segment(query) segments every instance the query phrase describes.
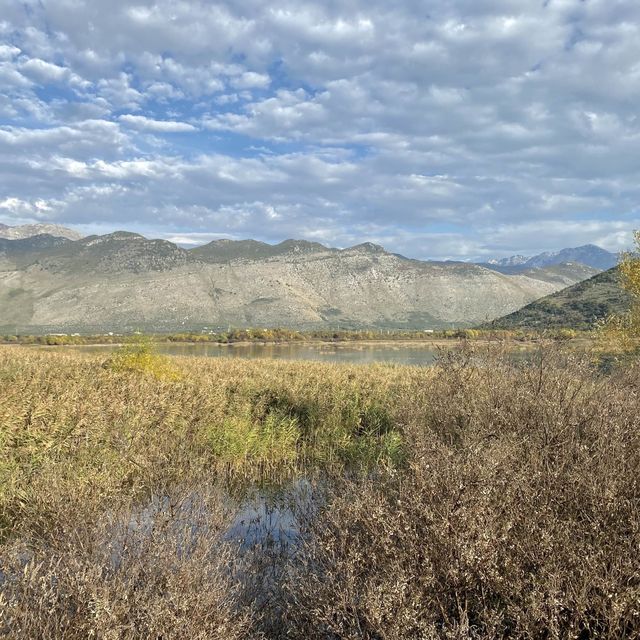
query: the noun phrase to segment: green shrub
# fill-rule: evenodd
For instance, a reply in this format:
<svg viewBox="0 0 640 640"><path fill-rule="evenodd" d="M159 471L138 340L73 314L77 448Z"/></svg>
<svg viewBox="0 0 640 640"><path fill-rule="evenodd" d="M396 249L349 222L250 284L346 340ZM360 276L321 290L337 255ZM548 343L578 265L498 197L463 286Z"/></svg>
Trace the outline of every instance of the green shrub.
<svg viewBox="0 0 640 640"><path fill-rule="evenodd" d="M181 378L180 371L174 366L169 358L158 354L155 345L148 336L135 336L115 352L108 365L111 369L117 372L133 372L150 375L162 380L177 380Z"/></svg>

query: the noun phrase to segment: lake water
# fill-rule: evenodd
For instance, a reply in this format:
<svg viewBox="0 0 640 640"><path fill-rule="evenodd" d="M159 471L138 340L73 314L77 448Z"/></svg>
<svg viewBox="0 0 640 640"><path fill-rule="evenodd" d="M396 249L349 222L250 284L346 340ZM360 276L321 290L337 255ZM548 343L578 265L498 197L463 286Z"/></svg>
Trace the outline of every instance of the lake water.
<svg viewBox="0 0 640 640"><path fill-rule="evenodd" d="M158 353L173 356L224 357L252 359L260 358L290 360L304 360L358 364L384 363L427 366L434 362L438 353L437 347L432 343L380 343L355 343L250 344L221 345L213 344L187 344L173 343L157 344ZM114 346L95 346L61 347L49 347L54 350L58 349L79 351L89 353L108 352L118 348Z"/></svg>

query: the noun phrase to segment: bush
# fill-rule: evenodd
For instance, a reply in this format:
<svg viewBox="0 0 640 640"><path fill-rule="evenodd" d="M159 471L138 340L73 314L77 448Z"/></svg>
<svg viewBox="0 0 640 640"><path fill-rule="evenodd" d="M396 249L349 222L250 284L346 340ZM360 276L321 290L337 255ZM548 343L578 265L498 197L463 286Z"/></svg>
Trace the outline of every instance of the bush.
<svg viewBox="0 0 640 640"><path fill-rule="evenodd" d="M124 506L91 522L84 519L85 512L82 504L59 505L66 518L61 518L55 533L29 545L17 542L0 550L3 572L0 584L0 636L8 629L12 640L83 640L94 637L127 639L156 638L183 640L218 638L241 640L252 637L252 612L249 607L239 608L239 584L229 571L234 549L222 536L227 515L220 496L210 493L203 497L201 485L196 492L171 492L163 499L153 500L142 509Z"/></svg>
<svg viewBox="0 0 640 640"><path fill-rule="evenodd" d="M155 345L148 336L137 336L130 339L128 343L118 349L108 363L109 368L118 372L134 372L151 375L159 379L168 380L178 380L181 376L179 370L174 366L169 358L158 354Z"/></svg>
<svg viewBox="0 0 640 640"><path fill-rule="evenodd" d="M478 360L477 355L461 355L442 362L435 382L419 397L405 398L410 460L408 471L368 481L338 483L319 517L308 523L305 550L287 582L289 637L418 639L427 638L632 638L640 632L640 567L636 560L640 536L640 488L636 477L640 466L640 430L638 420L638 367L607 381L596 378L587 363L539 352L536 365L520 369L499 360Z"/></svg>

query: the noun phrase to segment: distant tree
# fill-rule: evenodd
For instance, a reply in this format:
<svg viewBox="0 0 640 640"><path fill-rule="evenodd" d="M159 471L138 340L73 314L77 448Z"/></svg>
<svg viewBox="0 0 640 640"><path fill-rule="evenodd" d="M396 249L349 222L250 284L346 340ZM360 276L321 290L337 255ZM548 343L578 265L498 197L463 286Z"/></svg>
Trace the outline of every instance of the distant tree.
<svg viewBox="0 0 640 640"><path fill-rule="evenodd" d="M622 285L634 298L634 306L633 311L636 312L640 311L640 231L636 230L634 233L634 238L635 250L631 252L626 252L622 254L622 258L620 264L620 270L622 278Z"/></svg>
<svg viewBox="0 0 640 640"><path fill-rule="evenodd" d="M611 316L603 323L603 336L608 350L612 351L628 353L637 351L640 337L640 230L635 230L634 235L634 250L622 253L619 265L620 283L623 289L631 295L631 305L628 312Z"/></svg>

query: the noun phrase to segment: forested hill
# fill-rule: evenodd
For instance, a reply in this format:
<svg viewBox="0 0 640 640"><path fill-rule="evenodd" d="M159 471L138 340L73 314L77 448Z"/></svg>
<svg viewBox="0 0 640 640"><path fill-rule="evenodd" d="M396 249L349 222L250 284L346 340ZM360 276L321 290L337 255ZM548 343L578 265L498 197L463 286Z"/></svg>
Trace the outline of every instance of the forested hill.
<svg viewBox="0 0 640 640"><path fill-rule="evenodd" d="M625 312L630 307L630 295L621 288L619 280L619 269L616 267L533 302L514 312L493 321L487 327L504 329L530 328L539 329L552 329L564 327L579 329L588 329L593 327L601 320L611 315Z"/></svg>

